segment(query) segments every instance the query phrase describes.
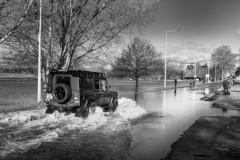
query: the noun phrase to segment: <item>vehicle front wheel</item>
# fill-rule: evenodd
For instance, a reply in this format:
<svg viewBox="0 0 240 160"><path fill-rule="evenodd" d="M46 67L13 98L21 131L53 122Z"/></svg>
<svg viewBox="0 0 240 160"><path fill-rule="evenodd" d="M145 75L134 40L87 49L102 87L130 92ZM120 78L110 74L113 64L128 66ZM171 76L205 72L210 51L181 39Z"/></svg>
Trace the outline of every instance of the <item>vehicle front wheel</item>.
<svg viewBox="0 0 240 160"><path fill-rule="evenodd" d="M116 109L118 105L118 99L114 99L110 105L103 108L104 112L114 112Z"/></svg>
<svg viewBox="0 0 240 160"><path fill-rule="evenodd" d="M93 101L89 101L87 106L88 106L89 109L91 114L94 114L95 113L97 104Z"/></svg>
<svg viewBox="0 0 240 160"><path fill-rule="evenodd" d="M118 106L118 99L114 99L112 103L112 111L114 112Z"/></svg>

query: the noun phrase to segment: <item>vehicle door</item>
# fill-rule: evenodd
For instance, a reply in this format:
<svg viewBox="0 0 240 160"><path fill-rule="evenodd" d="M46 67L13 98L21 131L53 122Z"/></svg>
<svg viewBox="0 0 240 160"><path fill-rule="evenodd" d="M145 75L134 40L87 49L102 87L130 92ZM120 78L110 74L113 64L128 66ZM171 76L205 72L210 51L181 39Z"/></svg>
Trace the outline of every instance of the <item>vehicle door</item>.
<svg viewBox="0 0 240 160"><path fill-rule="evenodd" d="M102 106L102 95L100 87L100 80L96 78L94 80L94 94L95 102L96 102L98 106Z"/></svg>
<svg viewBox="0 0 240 160"><path fill-rule="evenodd" d="M110 93L106 79L101 79L100 82L100 86L102 97L102 105L109 105L111 97L110 98Z"/></svg>
<svg viewBox="0 0 240 160"><path fill-rule="evenodd" d="M101 96L100 89L95 89L96 85L95 87L95 79L86 77L83 78L82 77L80 82L79 80L81 88L80 94L81 92L81 98L82 102L84 102L85 104L86 99L90 100L94 99L97 104L97 105L101 105ZM83 103L80 104L83 105Z"/></svg>

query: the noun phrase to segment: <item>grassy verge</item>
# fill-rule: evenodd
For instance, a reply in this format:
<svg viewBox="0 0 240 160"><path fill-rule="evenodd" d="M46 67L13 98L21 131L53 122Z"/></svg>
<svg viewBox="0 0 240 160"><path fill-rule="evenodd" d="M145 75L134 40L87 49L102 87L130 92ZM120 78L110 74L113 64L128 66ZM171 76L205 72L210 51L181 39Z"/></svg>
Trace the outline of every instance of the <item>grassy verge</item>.
<svg viewBox="0 0 240 160"><path fill-rule="evenodd" d="M8 77L13 78L35 78L37 77L33 74L28 74L14 73L0 73L0 78Z"/></svg>
<svg viewBox="0 0 240 160"><path fill-rule="evenodd" d="M6 112L22 110L34 109L40 105L41 104L37 103L37 82L35 81L31 82L27 81L18 81L14 82L6 81L0 81L0 113L2 112Z"/></svg>

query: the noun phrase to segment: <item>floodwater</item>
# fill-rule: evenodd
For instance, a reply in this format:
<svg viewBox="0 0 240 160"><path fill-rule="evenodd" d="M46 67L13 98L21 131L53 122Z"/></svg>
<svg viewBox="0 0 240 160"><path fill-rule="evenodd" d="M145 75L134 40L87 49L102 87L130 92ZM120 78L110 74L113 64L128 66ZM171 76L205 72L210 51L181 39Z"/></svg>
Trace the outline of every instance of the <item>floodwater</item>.
<svg viewBox="0 0 240 160"><path fill-rule="evenodd" d="M191 90L188 88L183 88L175 90L171 90L150 92L148 91L160 89L157 85L144 85L139 88L138 94L134 94L135 90L133 85L119 85L112 83L112 90L119 90L119 106L114 114L110 115L105 115L100 108L97 108L96 113L91 115L85 120L73 116L56 113L49 115L44 114L45 109L18 112L14 112L6 114L0 114L0 159L81 159L108 160L113 159L154 160L164 158L169 151L171 144L177 140L183 133L187 129L201 116L240 116L239 111L231 111L211 108L212 102L202 101L199 99L205 95L204 90Z"/></svg>

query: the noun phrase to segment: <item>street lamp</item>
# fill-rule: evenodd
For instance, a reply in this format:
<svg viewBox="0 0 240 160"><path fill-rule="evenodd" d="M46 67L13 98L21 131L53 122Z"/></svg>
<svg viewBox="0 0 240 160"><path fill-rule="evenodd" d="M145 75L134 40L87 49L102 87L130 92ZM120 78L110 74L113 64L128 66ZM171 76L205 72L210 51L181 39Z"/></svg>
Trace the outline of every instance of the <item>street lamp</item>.
<svg viewBox="0 0 240 160"><path fill-rule="evenodd" d="M40 0L40 10L39 15L40 13L39 18L39 30L38 39L39 43L38 56L38 89L37 102L40 103L41 101L41 26L42 10L42 0Z"/></svg>
<svg viewBox="0 0 240 160"><path fill-rule="evenodd" d="M166 66L167 68L166 64L166 60L167 48L167 34L170 32L178 31L181 29L174 29L176 30L171 30L166 32L166 40L165 53L165 66L164 79L164 88L166 88Z"/></svg>

